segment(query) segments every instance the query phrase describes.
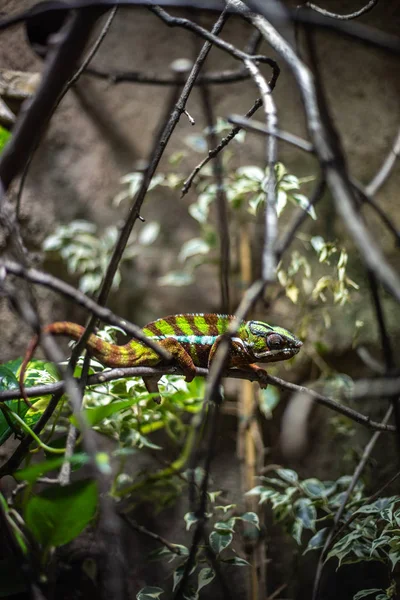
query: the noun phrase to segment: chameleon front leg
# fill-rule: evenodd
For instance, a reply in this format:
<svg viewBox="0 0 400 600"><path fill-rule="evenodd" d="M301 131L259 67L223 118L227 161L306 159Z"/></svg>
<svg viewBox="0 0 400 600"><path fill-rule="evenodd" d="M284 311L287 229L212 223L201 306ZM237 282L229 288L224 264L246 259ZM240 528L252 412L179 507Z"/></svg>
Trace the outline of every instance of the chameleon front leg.
<svg viewBox="0 0 400 600"><path fill-rule="evenodd" d="M237 364L236 367L246 371L248 371L256 375L259 385L261 389L265 389L268 387L268 383L266 379L268 375L267 371L255 364Z"/></svg>
<svg viewBox="0 0 400 600"><path fill-rule="evenodd" d="M191 382L196 375L196 368L192 359L188 352L185 349L175 338L168 337L158 342L159 345L166 349L172 356L175 363L184 371L187 382ZM158 382L161 377L156 375L142 378L149 393L159 393ZM154 398L154 401L159 404L161 401L160 396Z"/></svg>

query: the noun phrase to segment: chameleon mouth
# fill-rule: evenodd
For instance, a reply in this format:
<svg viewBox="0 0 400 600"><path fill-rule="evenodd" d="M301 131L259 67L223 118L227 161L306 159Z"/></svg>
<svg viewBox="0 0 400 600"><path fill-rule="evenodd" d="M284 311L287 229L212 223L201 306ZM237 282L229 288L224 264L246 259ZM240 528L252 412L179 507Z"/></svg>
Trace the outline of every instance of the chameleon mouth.
<svg viewBox="0 0 400 600"><path fill-rule="evenodd" d="M255 355L257 359L268 358L271 362L275 360L280 360L286 358L291 358L299 352L303 342L298 342L295 346L282 349L269 350L262 353L256 354Z"/></svg>

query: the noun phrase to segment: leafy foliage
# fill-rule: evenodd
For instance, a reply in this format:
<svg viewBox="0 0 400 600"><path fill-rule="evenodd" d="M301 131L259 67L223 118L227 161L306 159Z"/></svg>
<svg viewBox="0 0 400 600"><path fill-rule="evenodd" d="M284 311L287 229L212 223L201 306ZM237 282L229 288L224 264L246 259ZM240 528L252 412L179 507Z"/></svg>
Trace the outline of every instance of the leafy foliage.
<svg viewBox="0 0 400 600"><path fill-rule="evenodd" d="M216 501L222 493L218 491L208 493L208 507L207 518L209 522L213 521L213 526L208 538L208 545L214 556L214 560L220 564L227 566L245 567L250 565L244 558L237 555L237 551L233 547L234 539L238 536L237 523L244 523L260 530L258 515L252 511L240 515L236 515L236 505L216 505ZM190 569L188 590L191 592L185 592L185 597L197 599L200 591L212 582L216 574L206 546L201 546L197 552L194 566ZM182 545L174 544L172 548L164 546L150 553L149 560L166 560L170 563L178 563L172 572L173 582L173 592L177 589L184 573L189 554L189 548ZM192 513L187 513L184 517L187 531L198 523L197 517ZM140 598L147 588L143 588L136 597ZM202 475L200 470L197 475Z"/></svg>
<svg viewBox="0 0 400 600"><path fill-rule="evenodd" d="M77 220L65 225L59 226L54 233L45 239L43 245L43 250L48 253L52 253L58 256L65 262L70 273L78 275L79 279L79 287L82 292L93 294L98 290L112 254L119 233L117 226L108 226L101 235L93 223L82 220ZM142 226L139 232L133 231L130 238L120 264L132 260L143 252L144 248L150 246L158 236L159 230L159 225L153 221ZM113 281L113 290L118 289L121 281L121 268L118 268Z"/></svg>
<svg viewBox="0 0 400 600"><path fill-rule="evenodd" d="M269 502L275 519L282 523L298 544L305 546L304 552L321 549L325 543L331 522L342 501L351 480L349 476L342 476L336 481L323 482L315 478L300 481L296 472L288 469L276 469L273 477L261 477L262 484L249 491L247 495L256 495L260 497L259 503ZM359 481L351 494L341 523L346 525L346 531L335 540L325 560L336 558L339 566L364 561L382 561L393 570L400 561L400 496L382 497L369 504L365 497L363 485ZM379 600L392 597L389 592L378 589L361 590L355 597L359 599L377 592ZM305 536L306 531L313 532L312 536Z"/></svg>
<svg viewBox="0 0 400 600"><path fill-rule="evenodd" d="M346 270L348 255L346 249L337 247L334 243L325 241L321 236L310 237L309 245L317 254L320 263L324 263L330 267L332 256L339 254L334 270L330 269L330 274L322 276L317 279L313 278L312 267L306 257L297 250L292 252L290 264L284 268L281 264L278 270L278 280L285 289L286 295L294 304L298 303L302 294L302 302L308 304L318 301L326 303L330 294L334 303L342 306L350 300L351 288L358 290L359 286L348 277ZM329 313L325 310L325 323L330 325Z"/></svg>

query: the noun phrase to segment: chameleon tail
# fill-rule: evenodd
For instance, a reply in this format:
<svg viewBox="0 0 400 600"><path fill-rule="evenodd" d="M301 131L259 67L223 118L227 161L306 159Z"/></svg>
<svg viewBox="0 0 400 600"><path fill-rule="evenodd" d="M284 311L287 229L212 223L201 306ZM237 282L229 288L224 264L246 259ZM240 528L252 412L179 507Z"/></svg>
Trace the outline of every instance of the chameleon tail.
<svg viewBox="0 0 400 600"><path fill-rule="evenodd" d="M104 341L98 336L91 334L86 344L92 353L104 366L115 367L133 366L143 359L152 360L156 364L160 360L158 356L154 351L137 341L133 342L129 342L125 345L112 344ZM64 321L49 324L42 329L43 333L70 337L74 340L79 340L84 332L85 328L75 323ZM34 336L29 344L22 363L19 376L19 383L21 394L25 402L30 406L24 387L24 380L27 366L39 342L39 336Z"/></svg>
<svg viewBox="0 0 400 600"><path fill-rule="evenodd" d="M32 358L35 351L39 343L39 335L35 335L31 340L27 348L19 373L19 386L22 397L25 403L31 408L33 406L28 399L25 389L24 382L27 367ZM57 322L46 326L42 329L43 333L49 333L55 335L67 335L75 339L79 339L83 332L84 328L73 323L63 322Z"/></svg>

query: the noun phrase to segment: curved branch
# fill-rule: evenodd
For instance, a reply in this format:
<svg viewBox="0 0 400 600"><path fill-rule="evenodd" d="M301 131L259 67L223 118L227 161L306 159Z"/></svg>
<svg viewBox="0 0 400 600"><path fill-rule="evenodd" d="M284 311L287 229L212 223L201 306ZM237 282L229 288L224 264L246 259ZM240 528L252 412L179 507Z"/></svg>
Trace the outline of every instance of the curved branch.
<svg viewBox="0 0 400 600"><path fill-rule="evenodd" d="M304 6L313 10L327 17L339 20L351 20L356 18L371 11L377 4L379 0L370 0L365 6L358 10L352 13L344 14L340 14L331 12L316 5L310 2L305 2Z"/></svg>
<svg viewBox="0 0 400 600"><path fill-rule="evenodd" d="M396 427L373 421L367 416L347 406L304 386L298 385L268 374L264 381L283 390L299 393L307 394L318 404L335 411L372 430L396 432ZM101 384L118 379L130 377L146 377L168 375L186 375L183 371L174 365L162 367L146 367L142 366L134 367L116 368L100 372L88 377L87 386ZM28 397L35 397L59 393L64 390L64 382L60 381L53 384L30 387L25 390ZM222 376L237 379L244 379L254 382L260 382L259 375L244 369L229 369L223 371ZM0 402L21 398L20 389L0 391ZM196 367L196 376L207 378L209 374L209 369Z"/></svg>

